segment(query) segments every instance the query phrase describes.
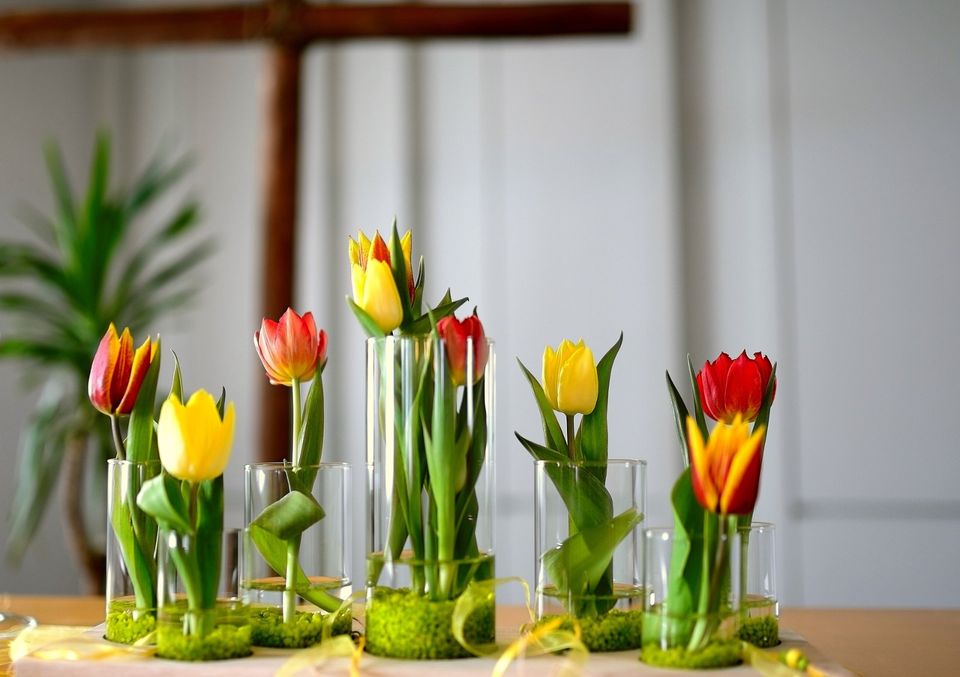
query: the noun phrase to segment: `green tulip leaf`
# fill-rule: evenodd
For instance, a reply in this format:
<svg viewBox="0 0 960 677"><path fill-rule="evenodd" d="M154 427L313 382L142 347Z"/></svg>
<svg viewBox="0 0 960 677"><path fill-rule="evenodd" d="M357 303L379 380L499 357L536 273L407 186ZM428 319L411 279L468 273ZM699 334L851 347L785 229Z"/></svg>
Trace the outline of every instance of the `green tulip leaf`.
<svg viewBox="0 0 960 677"><path fill-rule="evenodd" d="M666 372L667 387L669 392L674 413L676 427L681 447L681 452L684 468L689 466L689 449L686 432L686 421L689 415L688 410L679 392L671 378L669 372Z"/></svg>
<svg viewBox="0 0 960 677"><path fill-rule="evenodd" d="M159 337L154 348L157 354L153 360L142 382L138 396L129 419L126 447L127 459L133 462L156 460L158 456L154 432L154 411L161 359L160 355L161 347Z"/></svg>
<svg viewBox="0 0 960 677"><path fill-rule="evenodd" d="M566 440L552 408L541 385L533 375L518 358L518 362L532 389L540 412L543 426L545 445L549 448L559 453L567 448ZM566 457L565 450L562 455Z"/></svg>
<svg viewBox="0 0 960 677"><path fill-rule="evenodd" d="M402 326L403 334L420 335L428 333L435 324L435 322L431 321L431 316L437 321L447 316L451 315L465 303L470 299L467 297L455 300L449 300L450 291L448 290L441 302L434 308L423 314L411 323Z"/></svg>
<svg viewBox="0 0 960 677"><path fill-rule="evenodd" d="M187 504L184 500L181 490L180 482L165 472L144 483L137 496L137 505L146 513L154 518L162 529L173 531L182 534L194 534L195 532L190 520Z"/></svg>
<svg viewBox="0 0 960 677"><path fill-rule="evenodd" d="M125 497L118 497L111 512L111 525L120 547L121 555L134 590L137 609L151 609L156 607L154 583L155 579L155 560L152 546L147 551L136 536L133 523L136 517ZM155 544L156 528L151 530Z"/></svg>
<svg viewBox="0 0 960 677"><path fill-rule="evenodd" d="M314 467L320 463L322 455L324 428L324 394L322 376L322 371L317 369L306 398L304 405L303 420L298 441L297 454L294 464L298 482L298 488L308 494L312 493L312 489L317 471Z"/></svg>
<svg viewBox="0 0 960 677"><path fill-rule="evenodd" d="M252 523L281 540L287 541L301 534L311 526L324 518L325 512L313 496L299 491L292 491L269 505L260 513Z"/></svg>
<svg viewBox="0 0 960 677"><path fill-rule="evenodd" d="M393 278L400 296L403 315L402 323L406 324L413 319L410 294L408 289L406 263L402 248L401 239L398 232L396 217L394 218L391 235L388 245L390 255Z"/></svg>
<svg viewBox="0 0 960 677"><path fill-rule="evenodd" d="M254 522L249 527L249 534L261 555L270 567L281 576L285 571L287 562L287 542L277 537ZM320 588L312 587L309 580L298 563L297 563L295 582L297 594L319 608L329 612L338 611L343 601Z"/></svg>
<svg viewBox="0 0 960 677"><path fill-rule="evenodd" d="M183 395L182 374L179 359L175 351L171 351L174 359L174 373L170 391L170 395L176 396L179 401L183 404Z"/></svg>
<svg viewBox="0 0 960 677"><path fill-rule="evenodd" d="M365 311L348 295L346 298L348 305L369 337L382 338L385 334L373 318Z"/></svg>
<svg viewBox="0 0 960 677"><path fill-rule="evenodd" d="M422 300L425 278L425 270L423 257L421 255L419 262L418 272L416 277L414 297L412 301L412 314L419 317L422 313Z"/></svg>
<svg viewBox="0 0 960 677"><path fill-rule="evenodd" d="M222 386L221 390L221 394L216 403L216 408L221 421L223 420L226 403L226 394L225 387Z"/></svg>
<svg viewBox="0 0 960 677"><path fill-rule="evenodd" d="M614 518L580 531L569 537L558 547L547 552L543 557L542 562L550 577L560 589L570 594L579 596L591 593L603 579L618 544L642 521L643 517L635 508L629 508Z"/></svg>
<svg viewBox="0 0 960 677"><path fill-rule="evenodd" d="M763 399L753 426L753 431L757 430L759 426L764 425L769 431L769 421L771 409L775 393L777 364L774 363L772 371L765 388Z"/></svg>
<svg viewBox="0 0 960 677"><path fill-rule="evenodd" d="M222 556L224 497L224 487L223 476L221 475L213 479L200 482L197 494L197 523L195 557L199 568L201 592L204 608L212 608L216 601L219 584Z"/></svg>
<svg viewBox="0 0 960 677"><path fill-rule="evenodd" d="M608 433L607 418L610 381L614 362L623 342L623 333L621 332L619 339L600 360L597 366L598 380L598 397L594 410L582 418L580 448L585 461L596 464L594 468L598 473L598 478L602 483L605 479L606 464L608 457Z"/></svg>
<svg viewBox="0 0 960 677"><path fill-rule="evenodd" d="M674 539L672 549L666 601L671 616L682 616L693 611L695 607L697 594L703 585L709 582L701 580L703 569L701 565L704 551L704 531L703 526L706 512L697 501L693 491L690 468L680 475L671 493L671 498L674 514Z"/></svg>
<svg viewBox="0 0 960 677"><path fill-rule="evenodd" d="M687 362L689 375L693 398L695 415L696 421L700 429L703 436L704 440L708 439L709 435L703 409L696 378L696 372L690 355L688 353Z"/></svg>

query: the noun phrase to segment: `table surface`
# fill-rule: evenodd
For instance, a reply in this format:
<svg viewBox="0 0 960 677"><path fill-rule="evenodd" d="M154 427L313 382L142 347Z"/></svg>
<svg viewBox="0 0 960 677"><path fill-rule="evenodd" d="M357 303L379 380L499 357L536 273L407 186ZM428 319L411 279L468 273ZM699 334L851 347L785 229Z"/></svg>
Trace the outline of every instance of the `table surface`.
<svg viewBox="0 0 960 677"><path fill-rule="evenodd" d="M783 609L781 617L781 625L800 634L823 653L853 672L869 677L889 675L955 675L960 673L960 610L864 610L842 609ZM104 598L90 597L13 596L7 599L9 610L34 616L40 623L64 625L94 625L102 622L104 613ZM518 607L503 606L498 609L498 624L520 624L526 612Z"/></svg>

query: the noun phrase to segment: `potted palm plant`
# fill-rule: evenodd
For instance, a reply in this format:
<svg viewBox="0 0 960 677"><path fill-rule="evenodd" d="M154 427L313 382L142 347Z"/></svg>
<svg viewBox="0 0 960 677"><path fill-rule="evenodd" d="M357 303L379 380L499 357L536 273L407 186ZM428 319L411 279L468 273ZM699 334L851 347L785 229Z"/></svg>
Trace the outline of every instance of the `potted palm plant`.
<svg viewBox="0 0 960 677"><path fill-rule="evenodd" d="M50 143L44 152L55 206L49 215L31 207L23 211L24 237L0 242L0 358L23 362L28 385L42 387L42 393L21 437L17 490L13 498L11 527L6 545L7 557L19 562L45 514L56 482L61 480L66 540L91 592L104 590L104 555L86 524L104 524L105 473L85 471L90 463L102 468L113 454L110 427L87 400L87 382L91 358L112 320L138 334L161 316L183 307L198 290L195 269L212 252L212 241L198 236L199 203L190 198L147 221L144 214L182 180L191 163L188 157L156 156L126 189L110 188L110 138L102 132L95 142L86 191L76 194L71 186L58 145Z"/></svg>

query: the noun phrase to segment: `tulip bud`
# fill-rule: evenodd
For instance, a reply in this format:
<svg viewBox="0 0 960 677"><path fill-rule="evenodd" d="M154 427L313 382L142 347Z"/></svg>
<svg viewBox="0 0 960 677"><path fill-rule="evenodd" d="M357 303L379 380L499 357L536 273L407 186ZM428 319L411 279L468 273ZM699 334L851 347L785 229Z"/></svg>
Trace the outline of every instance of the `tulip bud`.
<svg viewBox="0 0 960 677"><path fill-rule="evenodd" d="M142 383L156 354L156 343L148 337L140 347L134 350L132 336L128 327L118 336L116 328L112 322L102 338L92 364L88 382L88 396L95 408L107 415L128 415L133 409Z"/></svg>
<svg viewBox="0 0 960 677"><path fill-rule="evenodd" d="M549 345L545 350L543 356L542 378L545 394L552 408L567 415L592 413L596 405L599 387L597 370L592 351L584 343L582 339L576 345L565 339L555 352Z"/></svg>
<svg viewBox="0 0 960 677"><path fill-rule="evenodd" d="M227 403L222 420L212 395L204 390L197 390L189 399L185 405L173 394L162 405L157 431L157 440L161 462L165 470L178 479L197 482L216 478L224 472L230 456L235 426L235 408L233 402Z"/></svg>
<svg viewBox="0 0 960 677"><path fill-rule="evenodd" d="M271 384L290 386L294 380L302 382L313 377L317 369L326 362L327 336L323 329L318 332L312 313L308 312L301 317L289 307L278 322L264 318L259 331L255 332L255 343L258 354Z"/></svg>
<svg viewBox="0 0 960 677"><path fill-rule="evenodd" d="M382 332L388 333L399 327L403 319L403 308L390 263L389 249L378 232L370 242L361 231L357 243L350 239L349 252L351 262L352 282L354 303L373 318Z"/></svg>
<svg viewBox="0 0 960 677"><path fill-rule="evenodd" d="M468 339L472 339L474 373L473 382L477 381L482 377L488 358L488 347L482 324L476 313L460 322L453 315L442 318L437 324L437 333L444 342L447 359L453 383L458 386L463 385L466 381L466 374L468 350Z"/></svg>
<svg viewBox="0 0 960 677"><path fill-rule="evenodd" d="M744 350L737 359L733 360L725 353L721 353L714 362L706 362L696 378L699 394L704 412L714 420L729 423L739 414L745 421L752 421L757 417L772 371L772 365L767 357L758 352L750 359ZM774 397L776 384L774 383Z"/></svg>
<svg viewBox="0 0 960 677"><path fill-rule="evenodd" d="M695 497L703 508L714 513L740 515L752 513L758 497L765 427L761 426L751 434L749 423L738 414L730 425L720 423L713 430L705 444L699 427L694 419L688 416L686 423L690 457L691 479Z"/></svg>

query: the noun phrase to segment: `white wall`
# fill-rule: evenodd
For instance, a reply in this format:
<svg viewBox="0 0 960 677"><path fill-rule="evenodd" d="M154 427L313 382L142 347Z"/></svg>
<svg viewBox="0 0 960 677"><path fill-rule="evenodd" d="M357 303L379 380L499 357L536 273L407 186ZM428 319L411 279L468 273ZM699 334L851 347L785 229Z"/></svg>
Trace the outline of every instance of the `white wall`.
<svg viewBox="0 0 960 677"><path fill-rule="evenodd" d="M395 214L415 231L415 250L426 254L431 298L448 285L477 304L498 350L498 574L532 576L532 468L511 433L537 433L536 410L513 358L536 367L544 344L582 336L600 353L624 330L627 338L614 377L610 428L614 454L648 459L650 523L669 523L667 495L680 466L662 369L681 375L687 350L700 362L722 350L763 349L779 361L781 377L758 515L780 523L781 579L786 603L853 605L957 605L960 593L948 566L958 557L960 507L951 488L960 470L951 449L949 406L958 400L949 348L958 328L951 256L958 250L956 177L960 66L955 39L960 23L955 4L844 3L663 1L639 4L639 29L629 38L543 42L431 43L415 47L386 42L313 48L306 59L297 309L313 309L331 336L326 455L361 463L362 334L342 300L349 290L345 237L359 228L387 227ZM84 70L69 77L33 56L1 60L2 112L21 111L0 133L3 214L15 195L44 195L37 147L41 117L28 115L62 86L85 84L81 116L46 111L73 158L84 158L95 118L108 119L124 138L123 167L135 168L166 138L198 153L194 184L222 248L211 268L210 289L200 308L163 330L165 344L179 349L190 387L226 385L241 414L228 520L239 521L241 464L252 458L259 368L249 339L258 324L261 50L252 47L121 54L50 62ZM0 588L53 591L39 554L34 569L0 569ZM0 387L4 430L16 430L24 410L14 383ZM48 524L37 553L57 552L56 530ZM0 452L11 459L14 435L5 433ZM354 538L358 574L364 537ZM363 477L355 473L359 508Z"/></svg>

